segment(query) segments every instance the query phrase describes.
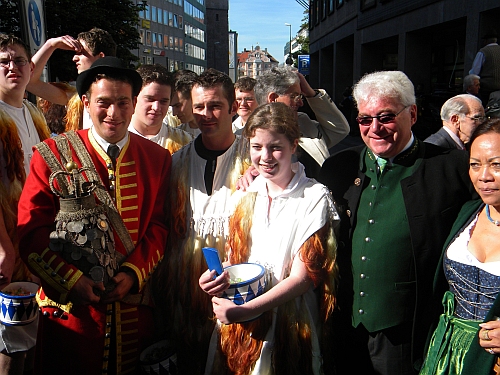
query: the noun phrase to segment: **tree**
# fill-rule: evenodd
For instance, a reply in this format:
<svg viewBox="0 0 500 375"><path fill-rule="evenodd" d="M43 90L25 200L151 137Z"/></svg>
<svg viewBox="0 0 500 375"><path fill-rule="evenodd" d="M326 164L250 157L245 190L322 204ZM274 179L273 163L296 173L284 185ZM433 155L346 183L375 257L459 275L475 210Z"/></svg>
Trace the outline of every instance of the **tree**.
<svg viewBox="0 0 500 375"><path fill-rule="evenodd" d="M2 15L0 18L0 32L7 33L12 33L21 38L21 31L19 23L19 10L17 1L9 0L0 0L0 14Z"/></svg>
<svg viewBox="0 0 500 375"><path fill-rule="evenodd" d="M45 14L47 29L47 38L68 35L75 37L82 31L87 31L94 27L99 27L109 32L117 44L117 56L128 62L139 59L130 53L130 49L136 49L139 42L139 34L137 28L139 21L138 11L145 9L144 3L135 4L132 0L86 0L82 1L68 0L45 0ZM49 60L51 75L50 80L58 79L67 81L74 80L77 74L76 68L71 60L73 54L69 51L63 51L57 50ZM0 0L0 12L1 16L0 27L1 32L14 32L20 37L18 1L8 0ZM13 28L17 22L18 32Z"/></svg>
<svg viewBox="0 0 500 375"><path fill-rule="evenodd" d="M298 55L309 55L309 35L308 31L309 25L309 13L306 9L304 12L304 17L302 21L301 27L297 35L296 40L297 44L300 46L299 50L293 53L292 57L294 61L294 66L298 68Z"/></svg>

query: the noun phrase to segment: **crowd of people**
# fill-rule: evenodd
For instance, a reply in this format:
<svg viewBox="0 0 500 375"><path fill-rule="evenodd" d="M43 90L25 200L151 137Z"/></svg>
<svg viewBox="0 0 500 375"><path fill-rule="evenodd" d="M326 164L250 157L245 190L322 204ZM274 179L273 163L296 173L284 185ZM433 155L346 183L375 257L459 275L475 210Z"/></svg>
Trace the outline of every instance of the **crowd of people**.
<svg viewBox="0 0 500 375"><path fill-rule="evenodd" d="M479 83L486 74L472 74L464 82L464 93L449 99L441 108L442 128L423 141L411 132L418 114L413 83L401 70L367 73L351 89L359 132L352 132L348 121L324 89L314 89L300 72L288 66L273 68L254 79L244 76L236 82L211 67L199 75L186 69L171 73L161 65L143 65L133 70L116 56L116 45L107 31L95 28L77 35L49 39L33 57L21 38L0 33L0 291L15 281L33 281L40 286L36 294L38 318L26 325L0 325L0 374L148 374L141 353L161 341L155 373L237 375L322 374L445 375L500 374L500 250L495 239L500 232L500 119L487 117ZM242 263L260 264L266 280L260 292L238 305L226 297L227 290L244 280L232 280L229 268ZM41 71L56 48L74 51L78 74L75 85L41 82ZM224 267L221 273L207 267L202 249L215 248ZM349 134L358 133L362 144L329 154ZM484 48L482 66L487 66L496 53ZM37 95L40 109L24 98L27 91ZM312 116L299 110L306 100Z"/></svg>

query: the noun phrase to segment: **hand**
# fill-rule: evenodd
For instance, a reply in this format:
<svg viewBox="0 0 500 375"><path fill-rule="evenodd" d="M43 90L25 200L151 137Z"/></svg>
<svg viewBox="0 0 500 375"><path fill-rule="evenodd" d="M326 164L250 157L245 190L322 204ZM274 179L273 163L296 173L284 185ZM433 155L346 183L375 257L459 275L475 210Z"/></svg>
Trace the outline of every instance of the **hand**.
<svg viewBox="0 0 500 375"><path fill-rule="evenodd" d="M207 269L207 271L202 274L199 279L199 285L203 291L212 296L221 296L224 291L229 288L230 282L230 276L227 270L220 275L216 277L216 271L214 270L211 271Z"/></svg>
<svg viewBox="0 0 500 375"><path fill-rule="evenodd" d="M237 322L241 322L249 320L252 318L246 311L244 305L237 305L233 302L225 298L213 297L212 300L213 309L214 313L219 320L224 324L231 324Z"/></svg>
<svg viewBox="0 0 500 375"><path fill-rule="evenodd" d="M258 170L253 166L250 166L246 171L239 179L237 182L236 189L239 190L245 191L259 174Z"/></svg>
<svg viewBox="0 0 500 375"><path fill-rule="evenodd" d="M11 255L2 253L0 257L0 290L6 286L11 283L11 279L15 266L15 258L14 254Z"/></svg>
<svg viewBox="0 0 500 375"><path fill-rule="evenodd" d="M52 38L48 41L53 48L58 49L67 50L71 50L76 52L80 52L83 48L79 41L68 35L67 35L59 37L53 38Z"/></svg>
<svg viewBox="0 0 500 375"><path fill-rule="evenodd" d="M97 303L100 301L100 297L94 293L94 288L98 291L104 292L104 286L102 282L97 283L93 281L93 280L86 276L82 276L75 284L71 290L69 294L69 299L73 304L78 305L87 305L93 303Z"/></svg>
<svg viewBox="0 0 500 375"><path fill-rule="evenodd" d="M479 342L481 347L491 354L500 354L500 321L495 320L479 324L481 328L479 331Z"/></svg>
<svg viewBox="0 0 500 375"><path fill-rule="evenodd" d="M134 284L135 280L134 276L133 276L127 272L118 272L110 281L115 284L114 289L102 297L101 302L108 303L121 300L127 295Z"/></svg>
<svg viewBox="0 0 500 375"><path fill-rule="evenodd" d="M313 97L317 94L316 93L312 87L309 84L303 75L297 71L296 73L299 78L300 83L301 91L307 99L309 97Z"/></svg>

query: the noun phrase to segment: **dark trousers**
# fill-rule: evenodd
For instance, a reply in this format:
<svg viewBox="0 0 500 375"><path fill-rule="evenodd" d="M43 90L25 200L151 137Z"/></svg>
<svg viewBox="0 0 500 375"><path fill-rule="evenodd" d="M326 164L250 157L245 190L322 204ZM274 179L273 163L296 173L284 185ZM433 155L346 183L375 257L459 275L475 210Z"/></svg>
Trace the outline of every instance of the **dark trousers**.
<svg viewBox="0 0 500 375"><path fill-rule="evenodd" d="M349 326L334 330L336 335L332 338L336 344L332 347L335 367L336 371L332 370L328 371L329 374L344 375L362 374L365 375L415 375L419 372L413 369L411 357L411 335L412 325L409 323L390 328L380 331L370 333L361 325L356 328Z"/></svg>

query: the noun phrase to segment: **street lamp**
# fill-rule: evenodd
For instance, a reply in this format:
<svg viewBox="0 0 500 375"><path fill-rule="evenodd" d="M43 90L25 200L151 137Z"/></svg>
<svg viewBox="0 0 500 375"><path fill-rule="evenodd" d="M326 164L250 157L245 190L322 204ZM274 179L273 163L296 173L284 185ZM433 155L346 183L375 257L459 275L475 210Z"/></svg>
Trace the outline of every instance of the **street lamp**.
<svg viewBox="0 0 500 375"><path fill-rule="evenodd" d="M289 27L290 36L289 39L289 54L287 59L286 60L286 64L289 65L293 65L292 51L292 25L288 23L284 23L286 24L284 25Z"/></svg>

